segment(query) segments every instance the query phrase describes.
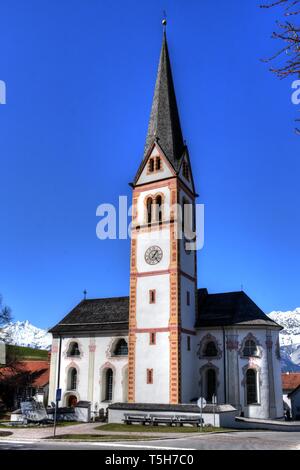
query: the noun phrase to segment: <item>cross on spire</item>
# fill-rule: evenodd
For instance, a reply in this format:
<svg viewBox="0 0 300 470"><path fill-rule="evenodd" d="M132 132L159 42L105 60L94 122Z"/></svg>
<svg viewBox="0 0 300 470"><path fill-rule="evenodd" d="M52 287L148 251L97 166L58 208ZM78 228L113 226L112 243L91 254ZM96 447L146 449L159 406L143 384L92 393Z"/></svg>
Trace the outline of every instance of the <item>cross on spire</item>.
<svg viewBox="0 0 300 470"><path fill-rule="evenodd" d="M162 22L164 34L166 32L167 18L166 12L164 9L163 14L163 18Z"/></svg>

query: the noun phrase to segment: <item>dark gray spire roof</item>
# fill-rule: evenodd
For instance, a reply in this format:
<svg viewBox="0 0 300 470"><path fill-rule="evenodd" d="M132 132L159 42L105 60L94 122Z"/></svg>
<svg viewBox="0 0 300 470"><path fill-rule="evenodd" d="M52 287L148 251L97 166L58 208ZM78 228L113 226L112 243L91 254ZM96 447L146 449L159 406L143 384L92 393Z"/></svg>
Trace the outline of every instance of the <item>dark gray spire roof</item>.
<svg viewBox="0 0 300 470"><path fill-rule="evenodd" d="M148 153L156 139L160 147L172 165L176 172L179 170L181 161L185 147L182 134L175 92L167 43L166 34L164 33L156 82L148 130L144 152L144 159L135 179L135 182L139 176L144 165L144 160L148 157Z"/></svg>
<svg viewBox="0 0 300 470"><path fill-rule="evenodd" d="M184 146L179 116L176 99L168 49L166 35L164 32L162 46L155 89L147 135L145 149L145 156L156 137L160 146L168 158L172 162L177 163L182 155Z"/></svg>

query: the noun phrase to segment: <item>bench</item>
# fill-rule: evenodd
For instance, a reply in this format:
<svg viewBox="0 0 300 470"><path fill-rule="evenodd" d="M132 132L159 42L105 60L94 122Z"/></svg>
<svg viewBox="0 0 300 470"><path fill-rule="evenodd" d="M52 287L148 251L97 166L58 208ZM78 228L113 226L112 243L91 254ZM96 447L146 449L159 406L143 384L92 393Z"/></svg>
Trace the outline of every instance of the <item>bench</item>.
<svg viewBox="0 0 300 470"><path fill-rule="evenodd" d="M151 421L154 426L156 426L159 424L169 424L170 426L174 425L176 420L174 416L170 415L159 415L151 414L150 417Z"/></svg>
<svg viewBox="0 0 300 470"><path fill-rule="evenodd" d="M189 424L195 426L200 426L204 423L203 419L197 416L187 415L172 415L150 414L151 415L145 414L133 414L125 413L123 421L126 424L130 425L134 423L142 424L144 425L149 424L154 426L158 426L160 424L164 424L172 426L182 426L185 424Z"/></svg>
<svg viewBox="0 0 300 470"><path fill-rule="evenodd" d="M180 426L183 426L183 424L189 424L199 426L197 427L201 426L204 422L203 418L196 416L178 415L176 416L175 417L175 423Z"/></svg>
<svg viewBox="0 0 300 470"><path fill-rule="evenodd" d="M131 414L125 413L123 422L129 425L133 423L141 423L144 425L147 423L151 422L150 418L145 414Z"/></svg>

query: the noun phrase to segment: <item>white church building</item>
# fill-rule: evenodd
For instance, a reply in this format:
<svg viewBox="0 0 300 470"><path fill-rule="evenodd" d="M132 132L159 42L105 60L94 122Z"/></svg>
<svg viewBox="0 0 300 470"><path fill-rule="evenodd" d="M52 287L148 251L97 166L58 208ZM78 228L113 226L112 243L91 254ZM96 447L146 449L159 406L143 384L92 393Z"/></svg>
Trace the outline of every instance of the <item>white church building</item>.
<svg viewBox="0 0 300 470"><path fill-rule="evenodd" d="M50 377L49 403L55 401L56 388L62 388L61 406L73 406L79 401L90 402L92 410L116 406L122 409L163 409L194 404L201 395L210 404L215 396L218 404L231 404L241 416L256 418L279 418L283 416L279 342L280 326L266 316L262 311L243 291L211 294L204 288L197 288L197 251L192 249L186 236L178 237L184 220L189 229L195 228L195 203L197 196L194 184L191 160L182 134L173 81L166 37L164 33L156 83L144 154L132 183L133 201L132 232L130 263L130 289L128 297L92 299L84 299L54 327L50 331L53 336Z"/></svg>

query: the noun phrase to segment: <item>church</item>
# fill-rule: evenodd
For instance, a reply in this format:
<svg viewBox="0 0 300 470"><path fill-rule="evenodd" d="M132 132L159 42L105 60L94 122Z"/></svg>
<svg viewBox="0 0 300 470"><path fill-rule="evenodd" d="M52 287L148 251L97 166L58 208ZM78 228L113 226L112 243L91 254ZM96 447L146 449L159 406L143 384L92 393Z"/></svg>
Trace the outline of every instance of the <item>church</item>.
<svg viewBox="0 0 300 470"><path fill-rule="evenodd" d="M119 404L120 409L156 409L165 406L170 410L196 403L199 397L204 397L207 404L214 403L233 406L239 416L260 419L283 417L279 339L280 326L269 318L244 292L211 293L205 288L197 288L197 250L191 248L191 244L184 229L184 236L178 236L185 221L191 234L195 231L195 207L197 195L193 178L192 163L182 133L171 68L166 35L164 31L153 101L143 157L131 184L133 203L130 266L130 288L128 297L84 299L51 330L53 337L51 356L49 403L55 401L56 388L62 390L60 406L73 407L79 402L89 402L93 411Z"/></svg>

